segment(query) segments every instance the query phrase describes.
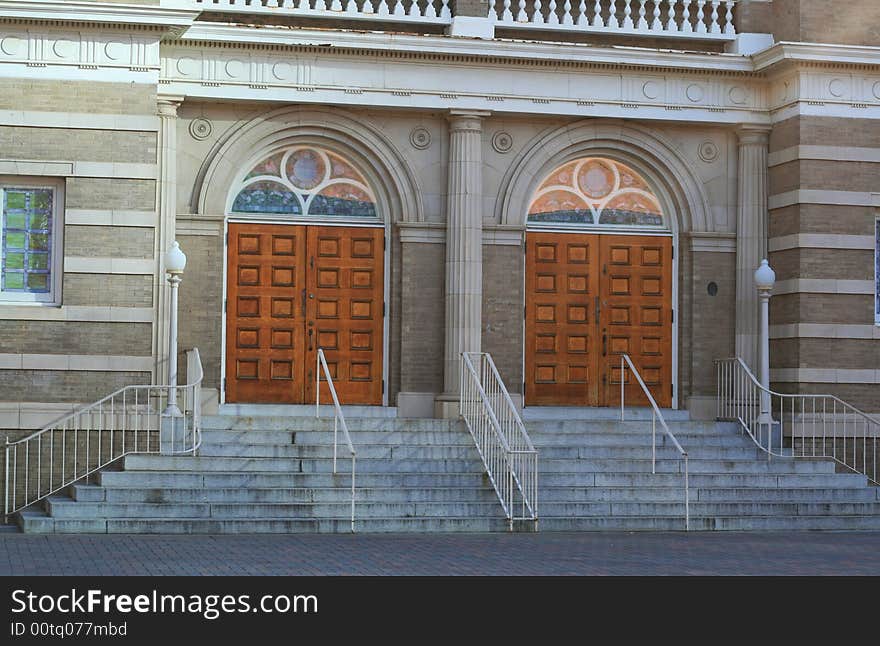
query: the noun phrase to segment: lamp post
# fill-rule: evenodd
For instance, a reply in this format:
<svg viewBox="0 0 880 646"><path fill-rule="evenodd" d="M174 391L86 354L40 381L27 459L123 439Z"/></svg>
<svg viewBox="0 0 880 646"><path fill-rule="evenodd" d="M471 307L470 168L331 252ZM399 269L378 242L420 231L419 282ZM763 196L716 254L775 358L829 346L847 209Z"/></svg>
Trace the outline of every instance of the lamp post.
<svg viewBox="0 0 880 646"><path fill-rule="evenodd" d="M761 425L768 424L768 449L770 445L773 420L771 415L770 376L769 347L769 301L776 277L775 273L769 265L767 260L763 259L754 274L755 283L758 290L760 302L760 381L763 388L761 394L760 415L757 421Z"/></svg>
<svg viewBox="0 0 880 646"><path fill-rule="evenodd" d="M174 241L165 255L165 270L168 275L167 279L171 287L169 335L168 378L169 392L167 406L162 415L173 417L182 417L182 413L177 405L176 397L177 383L177 335L178 287L182 279L182 275L186 265L186 256L180 249L178 241Z"/></svg>

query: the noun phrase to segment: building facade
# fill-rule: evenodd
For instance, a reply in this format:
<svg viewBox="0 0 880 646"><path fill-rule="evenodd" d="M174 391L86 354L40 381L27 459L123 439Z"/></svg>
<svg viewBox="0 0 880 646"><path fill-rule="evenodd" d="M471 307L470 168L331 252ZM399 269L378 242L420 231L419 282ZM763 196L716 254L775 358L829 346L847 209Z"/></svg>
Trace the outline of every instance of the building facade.
<svg viewBox="0 0 880 646"><path fill-rule="evenodd" d="M751 274L765 256L778 274L771 306L771 381L780 392L830 392L867 411L880 411L880 9L874 3L819 0L607 0L580 2L339 2L152 0L120 2L0 1L0 180L3 238L0 296L0 426L15 437L128 384L163 383L167 372L169 299L162 254L177 239L189 260L180 290L180 349L198 346L205 368L204 397L214 403L307 403L314 400L316 350L323 347L343 403L398 407L401 417L455 416L461 351L490 352L518 405L615 406L620 400L619 352L632 355L661 406L689 409L693 418L715 417L715 359L737 355L758 369L758 300Z"/></svg>

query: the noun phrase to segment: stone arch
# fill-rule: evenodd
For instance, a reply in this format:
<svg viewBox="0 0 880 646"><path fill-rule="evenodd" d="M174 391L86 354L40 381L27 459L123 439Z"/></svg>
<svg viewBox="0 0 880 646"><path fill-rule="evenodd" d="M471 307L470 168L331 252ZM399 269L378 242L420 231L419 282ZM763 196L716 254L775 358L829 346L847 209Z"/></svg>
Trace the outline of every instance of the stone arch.
<svg viewBox="0 0 880 646"><path fill-rule="evenodd" d="M380 130L360 117L341 109L304 106L290 106L277 109L235 126L228 137L212 151L199 173L200 180L194 193L196 214L227 215L229 194L242 173L274 150L295 145L317 145L338 153L356 162L375 191L381 217L387 223L403 221L422 221L424 217L419 182L406 160Z"/></svg>
<svg viewBox="0 0 880 646"><path fill-rule="evenodd" d="M674 232L711 231L710 206L703 185L688 162L672 144L651 130L634 124L584 120L540 134L525 146L504 177L496 204L496 223L520 226L525 224L531 198L544 178L562 163L586 156L603 156L621 161L643 175L652 185L667 212L672 215L669 221Z"/></svg>

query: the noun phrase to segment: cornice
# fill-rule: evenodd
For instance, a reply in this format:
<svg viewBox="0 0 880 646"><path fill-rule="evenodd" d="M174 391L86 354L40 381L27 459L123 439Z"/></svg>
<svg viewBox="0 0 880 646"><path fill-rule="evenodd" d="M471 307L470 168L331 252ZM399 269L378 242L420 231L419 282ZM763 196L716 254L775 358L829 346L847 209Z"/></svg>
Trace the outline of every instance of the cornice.
<svg viewBox="0 0 880 646"><path fill-rule="evenodd" d="M781 42L753 55L754 69L759 72L767 72L788 65L799 65L808 66L874 68L880 66L880 47L807 43Z"/></svg>
<svg viewBox="0 0 880 646"><path fill-rule="evenodd" d="M84 2L49 0L0 0L0 22L29 22L33 21L57 23L95 24L134 27L154 27L180 34L192 25L201 10L183 7L146 5L133 5L99 2Z"/></svg>
<svg viewBox="0 0 880 646"><path fill-rule="evenodd" d="M186 31L183 43L201 47L273 50L303 50L312 53L330 52L343 55L362 55L366 52L387 58L429 59L465 62L510 64L511 60L561 68L582 67L616 69L629 68L657 71L668 70L705 74L708 69L717 74L754 75L754 69L750 58L741 55L677 51L619 46L600 47L586 44L500 39L490 41L442 36L344 30L322 30L293 27L289 28L232 26L198 22Z"/></svg>

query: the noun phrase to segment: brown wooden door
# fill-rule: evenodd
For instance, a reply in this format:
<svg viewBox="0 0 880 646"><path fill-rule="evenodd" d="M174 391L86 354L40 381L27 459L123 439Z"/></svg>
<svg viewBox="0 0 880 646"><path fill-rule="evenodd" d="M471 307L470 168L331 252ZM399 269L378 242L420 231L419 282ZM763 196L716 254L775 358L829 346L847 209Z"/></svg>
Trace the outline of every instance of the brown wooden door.
<svg viewBox="0 0 880 646"><path fill-rule="evenodd" d="M528 232L526 242L526 279L525 404L532 405L610 406L620 402L620 352L629 353L659 406L672 406L672 240L668 237L539 232ZM625 385L627 402L636 405L646 405L647 401L640 388L628 373Z"/></svg>
<svg viewBox="0 0 880 646"><path fill-rule="evenodd" d="M227 281L226 401L256 403L313 403L315 396L315 373L318 348L323 347L341 404L382 404L384 262L382 229L337 227L230 223ZM330 402L329 390L323 386L322 401Z"/></svg>
<svg viewBox="0 0 880 646"><path fill-rule="evenodd" d="M305 269L306 227L229 223L226 350L227 354L226 385L226 402L273 403L302 402L305 394Z"/></svg>
<svg viewBox="0 0 880 646"><path fill-rule="evenodd" d="M596 235L531 232L527 235L526 266L526 365L525 402L532 405L578 405L595 406L599 404L599 360L596 341L597 323L595 316L598 294L598 278L597 271L599 255Z"/></svg>
<svg viewBox="0 0 880 646"><path fill-rule="evenodd" d="M315 369L318 348L323 348L330 373L342 404L381 404L383 392L383 301L384 283L383 252L384 230L375 228L315 227L308 228L308 282L307 359L310 371ZM307 379L307 401L314 401L314 377ZM330 403L329 389L322 383L321 400Z"/></svg>
<svg viewBox="0 0 880 646"><path fill-rule="evenodd" d="M672 239L668 237L622 235L618 236L601 236L600 257L602 268L600 287L602 303L600 317L600 332L607 351L603 353L601 370L605 392L601 398L604 405L620 405L620 352L629 355L659 406L670 407L672 403ZM630 370L626 370L624 386L627 404L648 405L647 399Z"/></svg>

